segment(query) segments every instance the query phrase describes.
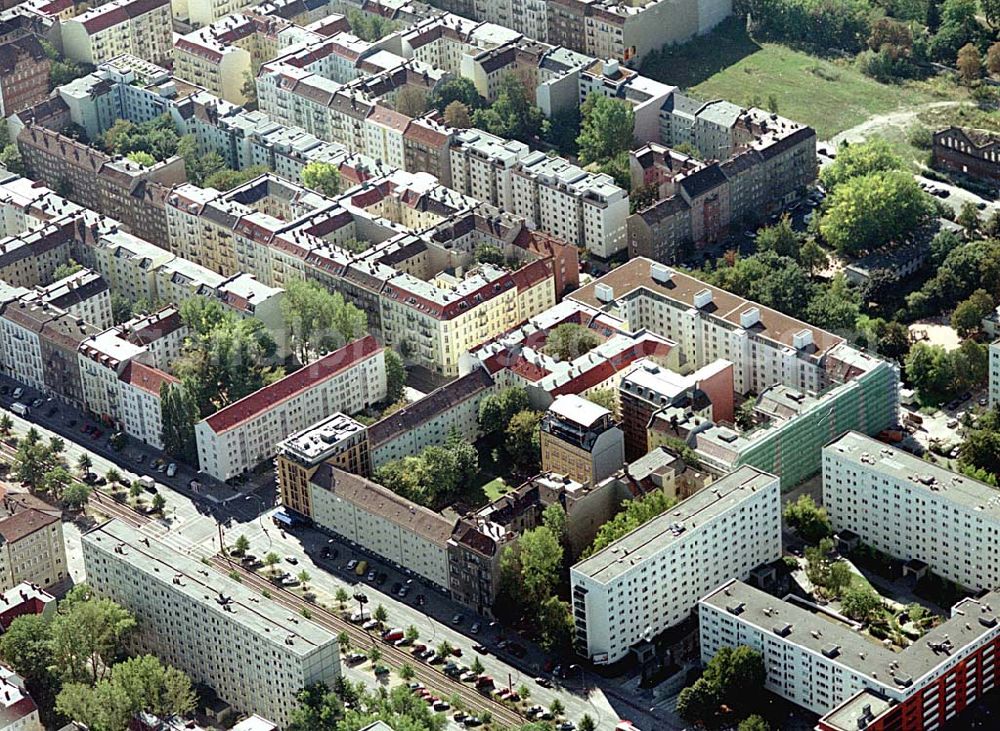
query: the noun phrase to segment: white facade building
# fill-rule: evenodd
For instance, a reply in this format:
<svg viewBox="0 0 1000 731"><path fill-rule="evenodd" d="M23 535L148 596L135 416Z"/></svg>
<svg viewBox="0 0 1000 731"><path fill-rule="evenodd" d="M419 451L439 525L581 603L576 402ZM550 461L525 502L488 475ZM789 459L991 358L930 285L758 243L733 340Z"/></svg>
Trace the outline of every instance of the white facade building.
<svg viewBox="0 0 1000 731"><path fill-rule="evenodd" d="M687 619L701 596L733 576L747 578L752 570L781 556L780 490L778 477L744 465L663 514L651 520L599 552L572 567L570 575L578 652L599 664L613 663L625 657L630 648Z"/></svg>
<svg viewBox="0 0 1000 731"><path fill-rule="evenodd" d="M112 0L65 21L61 24L63 48L66 55L76 61L95 65L125 54L130 54L154 63L163 64L172 59L172 32L170 8L170 0Z"/></svg>
<svg viewBox="0 0 1000 731"><path fill-rule="evenodd" d="M989 391L988 395L990 408L994 408L1000 401L1000 341L990 343L989 350Z"/></svg>
<svg viewBox="0 0 1000 731"><path fill-rule="evenodd" d="M195 427L200 467L204 471L222 481L243 473L275 455L276 444L291 434L307 427L334 412L353 414L383 399L386 394L386 375L383 349L368 335L303 367L298 371L232 404L199 422Z"/></svg>
<svg viewBox="0 0 1000 731"><path fill-rule="evenodd" d="M852 530L864 543L905 561L920 560L936 574L969 589L989 589L1000 585L1000 494L994 487L927 462L913 455L856 432L849 432L823 449L823 500L835 530Z"/></svg>
<svg viewBox="0 0 1000 731"><path fill-rule="evenodd" d="M244 712L257 713L284 727L295 704L295 695L305 686L319 682L331 685L340 674L340 649L335 634L306 618L289 618L287 610L265 600L232 579L114 519L83 535L83 556L89 585L99 594L118 602L136 617L138 630L132 641L137 651L149 652L190 675L193 681L211 686L222 699Z"/></svg>

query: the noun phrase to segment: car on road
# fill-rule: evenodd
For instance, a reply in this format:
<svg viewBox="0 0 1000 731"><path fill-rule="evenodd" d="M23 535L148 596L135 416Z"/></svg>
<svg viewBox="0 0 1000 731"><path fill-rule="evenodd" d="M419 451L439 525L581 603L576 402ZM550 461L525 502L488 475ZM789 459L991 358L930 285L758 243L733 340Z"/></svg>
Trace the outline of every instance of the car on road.
<svg viewBox="0 0 1000 731"><path fill-rule="evenodd" d="M471 647L476 653L483 654L488 654L488 648L481 644L476 643Z"/></svg>
<svg viewBox="0 0 1000 731"><path fill-rule="evenodd" d="M373 569L368 572L366 578L367 582L375 582L377 576L377 572Z"/></svg>
<svg viewBox="0 0 1000 731"><path fill-rule="evenodd" d="M363 576L367 572L368 566L367 561L363 560L356 564L354 571L357 576Z"/></svg>
<svg viewBox="0 0 1000 731"><path fill-rule="evenodd" d="M383 572L379 572L376 579L376 584L383 585L387 581L388 577L387 573Z"/></svg>
<svg viewBox="0 0 1000 731"><path fill-rule="evenodd" d="M363 604L368 602L368 596L362 592L355 592L353 595L353 599Z"/></svg>
<svg viewBox="0 0 1000 731"><path fill-rule="evenodd" d="M294 556L290 555L286 555L284 560L288 563L293 565L297 565L298 563L298 559Z"/></svg>
<svg viewBox="0 0 1000 731"><path fill-rule="evenodd" d="M346 660L349 665L353 665L361 663L365 661L366 655L359 652L353 652L348 654Z"/></svg>
<svg viewBox="0 0 1000 731"><path fill-rule="evenodd" d="M373 619L369 619L363 623L362 628L366 630L366 631L370 631L377 628L379 623Z"/></svg>
<svg viewBox="0 0 1000 731"><path fill-rule="evenodd" d="M44 404L44 400L40 398L35 398L31 403L32 408L36 408L36 409L40 407Z"/></svg>
<svg viewBox="0 0 1000 731"><path fill-rule="evenodd" d="M350 572L354 571L358 564L357 560L351 559L346 565L346 571Z"/></svg>
<svg viewBox="0 0 1000 731"><path fill-rule="evenodd" d="M144 462L146 457L144 453L140 453L135 456L135 461L137 464L141 464Z"/></svg>
<svg viewBox="0 0 1000 731"><path fill-rule="evenodd" d="M391 588L391 594L396 595L402 587L401 583L397 581L397 582L393 583L393 584Z"/></svg>
<svg viewBox="0 0 1000 731"><path fill-rule="evenodd" d="M24 392L23 388L18 387L13 390L12 398L15 400L19 400L22 396Z"/></svg>
<svg viewBox="0 0 1000 731"><path fill-rule="evenodd" d="M171 478L175 476L177 471L177 464L172 462L167 466L166 473L167 477Z"/></svg>
<svg viewBox="0 0 1000 731"><path fill-rule="evenodd" d="M539 676L534 679L536 683L540 686L544 688L552 688L552 683L549 679L542 676Z"/></svg>
<svg viewBox="0 0 1000 731"><path fill-rule="evenodd" d="M400 598L404 598L408 595L409 591L409 587L405 585L402 585L395 594Z"/></svg>
<svg viewBox="0 0 1000 731"><path fill-rule="evenodd" d="M480 626L480 622L477 621L472 624L470 631L473 634L478 634L480 630L481 624Z"/></svg>
<svg viewBox="0 0 1000 731"><path fill-rule="evenodd" d="M463 618L461 614L454 614L451 620L452 624L458 625L462 623L463 619Z"/></svg>

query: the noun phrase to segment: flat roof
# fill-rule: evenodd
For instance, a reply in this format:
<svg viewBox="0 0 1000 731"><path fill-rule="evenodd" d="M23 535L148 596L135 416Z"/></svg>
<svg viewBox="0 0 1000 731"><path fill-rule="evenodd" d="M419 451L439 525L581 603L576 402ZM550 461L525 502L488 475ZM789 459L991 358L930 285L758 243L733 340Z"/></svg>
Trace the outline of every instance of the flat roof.
<svg viewBox="0 0 1000 731"><path fill-rule="evenodd" d="M1000 593L993 591L978 600L965 598L952 608L952 616L905 649L894 651L872 637L862 634L843 622L776 597L737 580L732 580L702 599L699 604L733 616L741 621L829 659L865 677L868 683L900 693L909 688L921 688L923 678L943 664L965 655L965 649L982 641L984 636L997 633L999 627L996 612L1000 605Z"/></svg>
<svg viewBox="0 0 1000 731"><path fill-rule="evenodd" d="M573 566L571 570L601 583L607 583L624 573L638 560L656 553L694 529L728 510L758 490L777 483L777 477L749 465L743 465L660 515L648 521L597 553Z"/></svg>
<svg viewBox="0 0 1000 731"><path fill-rule="evenodd" d="M596 285L611 286L615 300L622 300L631 294L643 289L690 308L695 308L713 317L727 322L734 328L741 328L758 336L794 349L795 336L802 331L810 331L813 342L803 350L813 355L821 355L845 340L841 337L697 279L680 271L670 270L669 282L652 279L652 266L661 266L649 258L640 257L632 259L591 283L570 294L569 298L600 309L609 304L595 297ZM759 322L745 329L741 324L741 314L752 308L759 309ZM711 301L700 308L695 307L695 297L704 291L711 295Z"/></svg>
<svg viewBox="0 0 1000 731"><path fill-rule="evenodd" d="M891 446L856 431L850 431L824 447L824 453L853 463L864 470L882 473L920 492L931 492L991 519L1000 521L1000 490L985 483L925 461L908 452Z"/></svg>
<svg viewBox="0 0 1000 731"><path fill-rule="evenodd" d="M568 394L556 397L547 409L550 413L584 427L588 427L606 415L611 413L608 409L576 394Z"/></svg>
<svg viewBox="0 0 1000 731"><path fill-rule="evenodd" d="M318 648L337 642L335 634L303 617L289 618L289 611L270 601L262 600L258 594L213 568L194 559L116 519L112 519L83 535L83 544L137 568L150 579L166 586L170 593L183 595L229 621L237 623L261 638L272 642L285 652L298 655L308 655Z"/></svg>
<svg viewBox="0 0 1000 731"><path fill-rule="evenodd" d="M337 412L288 437L277 445L277 452L308 464L313 464L323 459L344 439L365 430L365 426L343 413Z"/></svg>

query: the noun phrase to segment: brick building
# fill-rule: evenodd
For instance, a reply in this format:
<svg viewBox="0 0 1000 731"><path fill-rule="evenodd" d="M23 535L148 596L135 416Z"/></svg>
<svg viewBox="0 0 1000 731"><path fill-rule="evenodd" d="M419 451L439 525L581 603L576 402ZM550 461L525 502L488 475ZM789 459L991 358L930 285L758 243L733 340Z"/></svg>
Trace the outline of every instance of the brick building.
<svg viewBox="0 0 1000 731"><path fill-rule="evenodd" d="M30 35L25 35L0 44L0 116L6 117L42 101L48 93L51 62L37 38Z"/></svg>
<svg viewBox="0 0 1000 731"><path fill-rule="evenodd" d="M956 127L949 127L934 133L932 151L935 165L976 178L1000 182L1000 139L981 131Z"/></svg>

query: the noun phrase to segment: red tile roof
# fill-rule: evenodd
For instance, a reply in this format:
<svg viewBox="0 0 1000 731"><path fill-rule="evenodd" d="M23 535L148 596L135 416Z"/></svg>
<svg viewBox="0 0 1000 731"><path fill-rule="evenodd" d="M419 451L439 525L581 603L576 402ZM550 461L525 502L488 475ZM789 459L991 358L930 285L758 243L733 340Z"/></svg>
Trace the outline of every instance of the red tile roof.
<svg viewBox="0 0 1000 731"><path fill-rule="evenodd" d="M371 357L382 349L371 335L367 335L311 363L271 385L265 387L206 418L205 422L217 434L226 431L323 382Z"/></svg>
<svg viewBox="0 0 1000 731"><path fill-rule="evenodd" d="M180 382L176 378L165 372L136 361L130 361L118 379L143 390L159 398L163 384L168 383L174 384Z"/></svg>

